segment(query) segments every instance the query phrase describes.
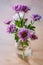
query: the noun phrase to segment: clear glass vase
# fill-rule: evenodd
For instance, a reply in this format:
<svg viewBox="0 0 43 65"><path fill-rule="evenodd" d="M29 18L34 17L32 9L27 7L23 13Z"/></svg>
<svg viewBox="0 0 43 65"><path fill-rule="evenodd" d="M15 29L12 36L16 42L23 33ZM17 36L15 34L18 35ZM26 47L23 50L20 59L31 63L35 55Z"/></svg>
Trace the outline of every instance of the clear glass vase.
<svg viewBox="0 0 43 65"><path fill-rule="evenodd" d="M17 43L17 55L22 58L30 57L31 55L31 45L29 41L28 45L24 45L23 48L20 43L21 42Z"/></svg>

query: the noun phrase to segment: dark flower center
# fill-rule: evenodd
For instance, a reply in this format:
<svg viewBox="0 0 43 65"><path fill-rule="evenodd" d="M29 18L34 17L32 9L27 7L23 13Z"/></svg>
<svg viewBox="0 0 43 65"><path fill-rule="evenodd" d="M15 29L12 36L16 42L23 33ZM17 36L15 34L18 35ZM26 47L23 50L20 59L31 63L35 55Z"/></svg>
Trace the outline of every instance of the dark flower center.
<svg viewBox="0 0 43 65"><path fill-rule="evenodd" d="M26 7L22 7L22 10L25 12L26 11Z"/></svg>
<svg viewBox="0 0 43 65"><path fill-rule="evenodd" d="M12 31L12 28L10 28L10 31Z"/></svg>
<svg viewBox="0 0 43 65"><path fill-rule="evenodd" d="M10 20L9 22L6 23L9 24L10 24Z"/></svg>
<svg viewBox="0 0 43 65"><path fill-rule="evenodd" d="M22 36L24 39L27 35L28 34L24 31L22 34Z"/></svg>

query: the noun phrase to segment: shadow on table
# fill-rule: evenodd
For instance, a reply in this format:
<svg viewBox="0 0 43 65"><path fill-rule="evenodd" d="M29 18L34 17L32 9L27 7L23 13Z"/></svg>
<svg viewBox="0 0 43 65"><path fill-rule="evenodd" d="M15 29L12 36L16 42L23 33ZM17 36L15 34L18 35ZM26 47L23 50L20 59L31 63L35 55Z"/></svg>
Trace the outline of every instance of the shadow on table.
<svg viewBox="0 0 43 65"><path fill-rule="evenodd" d="M41 65L39 63L35 62L34 58L31 56L32 57L27 57L23 59L24 58L17 56L28 65Z"/></svg>

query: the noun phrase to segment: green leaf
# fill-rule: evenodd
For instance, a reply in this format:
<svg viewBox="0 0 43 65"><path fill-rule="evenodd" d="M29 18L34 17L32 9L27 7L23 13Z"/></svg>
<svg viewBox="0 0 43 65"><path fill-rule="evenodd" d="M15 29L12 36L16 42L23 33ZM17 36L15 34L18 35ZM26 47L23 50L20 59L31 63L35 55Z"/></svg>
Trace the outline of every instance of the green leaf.
<svg viewBox="0 0 43 65"><path fill-rule="evenodd" d="M31 28L31 24L30 25L29 23L28 28Z"/></svg>
<svg viewBox="0 0 43 65"><path fill-rule="evenodd" d="M35 30L35 26L34 26L30 24L26 27L29 29L34 31Z"/></svg>
<svg viewBox="0 0 43 65"><path fill-rule="evenodd" d="M31 24L33 24L32 20L31 19Z"/></svg>
<svg viewBox="0 0 43 65"><path fill-rule="evenodd" d="M28 46L28 40L27 40L23 42L23 44Z"/></svg>
<svg viewBox="0 0 43 65"><path fill-rule="evenodd" d="M15 23L16 26L18 26L18 20L16 20Z"/></svg>
<svg viewBox="0 0 43 65"><path fill-rule="evenodd" d="M15 37L16 42L20 41L19 40L18 35L17 37L17 33L16 32Z"/></svg>
<svg viewBox="0 0 43 65"><path fill-rule="evenodd" d="M35 22L31 20L31 24L32 26Z"/></svg>
<svg viewBox="0 0 43 65"><path fill-rule="evenodd" d="M21 46L25 46L24 45L28 46L28 40L22 42L20 39L20 42Z"/></svg>
<svg viewBox="0 0 43 65"><path fill-rule="evenodd" d="M20 19L20 20L15 21L15 25L18 27L20 27L20 28L24 26L25 22L24 24L24 19Z"/></svg>
<svg viewBox="0 0 43 65"><path fill-rule="evenodd" d="M16 32L18 32L18 28L16 28Z"/></svg>
<svg viewBox="0 0 43 65"><path fill-rule="evenodd" d="M33 30L35 30L35 26L31 26L30 29L31 30L35 31Z"/></svg>

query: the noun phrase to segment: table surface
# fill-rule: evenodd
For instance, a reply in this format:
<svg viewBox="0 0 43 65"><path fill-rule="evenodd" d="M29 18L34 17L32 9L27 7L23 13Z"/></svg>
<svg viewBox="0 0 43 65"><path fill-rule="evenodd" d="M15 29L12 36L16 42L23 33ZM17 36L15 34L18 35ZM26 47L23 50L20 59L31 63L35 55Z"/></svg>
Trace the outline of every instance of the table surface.
<svg viewBox="0 0 43 65"><path fill-rule="evenodd" d="M28 19L29 17L32 13L37 13L41 15L42 17L43 15L43 0L15 0L17 1L13 0L0 0L0 65L43 65L43 16L42 19L40 21L35 23L36 29L36 33L38 37L38 39L33 41L31 41L31 42L32 56L26 60L27 59L24 60L18 57L16 53L15 43L16 45L16 43L13 37L13 35L6 33L6 27L8 27L4 24L4 20L9 18L13 18L11 17L15 14L14 13L11 8L11 6L14 4L18 4L16 3L21 4L27 4L31 9L31 11L28 15Z"/></svg>

